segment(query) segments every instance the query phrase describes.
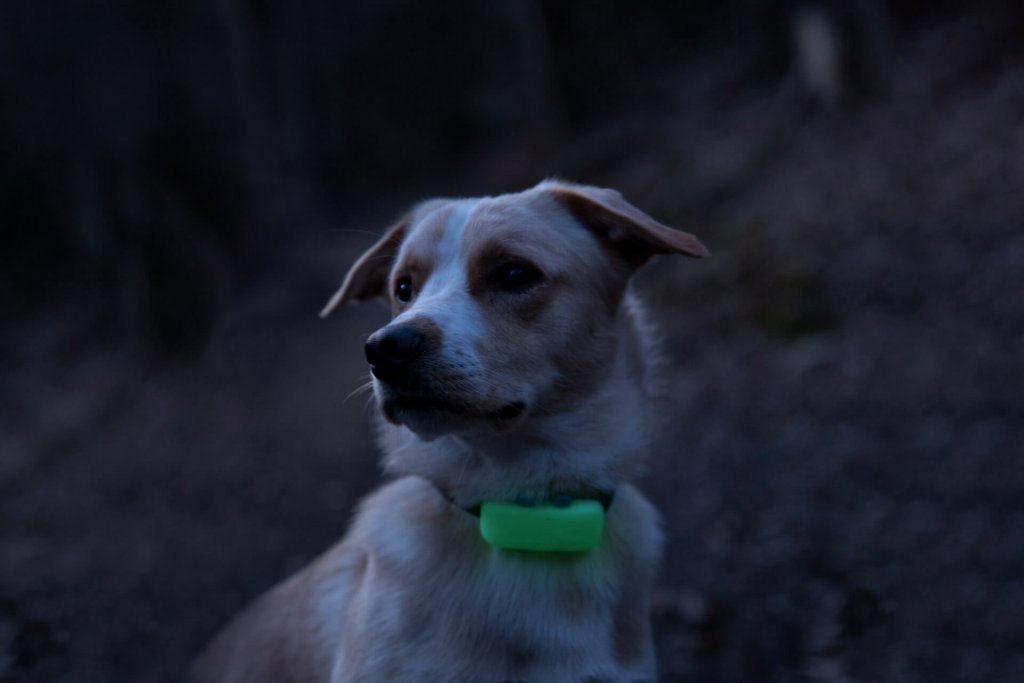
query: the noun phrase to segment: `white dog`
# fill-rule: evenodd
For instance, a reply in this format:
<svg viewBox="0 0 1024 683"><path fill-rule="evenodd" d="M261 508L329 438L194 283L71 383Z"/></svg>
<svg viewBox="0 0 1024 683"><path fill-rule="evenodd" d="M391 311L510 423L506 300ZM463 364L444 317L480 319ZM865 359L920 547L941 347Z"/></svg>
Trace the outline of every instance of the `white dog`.
<svg viewBox="0 0 1024 683"><path fill-rule="evenodd" d="M386 422L380 429L386 468L396 478L363 501L346 538L304 570L277 586L241 615L210 646L193 667L193 680L205 683L376 682L648 682L656 679L648 600L662 542L657 512L629 481L636 475L652 433L650 338L628 284L632 273L655 253L707 255L697 238L658 223L612 191L549 180L522 193L477 199L433 200L417 205L355 264L322 315L347 302L389 298L394 319L366 341L376 397ZM492 520L499 537L513 529L540 549L482 537L483 526L494 510L513 518ZM567 546L554 539L578 509L584 520ZM577 532L596 536L575 546Z"/></svg>

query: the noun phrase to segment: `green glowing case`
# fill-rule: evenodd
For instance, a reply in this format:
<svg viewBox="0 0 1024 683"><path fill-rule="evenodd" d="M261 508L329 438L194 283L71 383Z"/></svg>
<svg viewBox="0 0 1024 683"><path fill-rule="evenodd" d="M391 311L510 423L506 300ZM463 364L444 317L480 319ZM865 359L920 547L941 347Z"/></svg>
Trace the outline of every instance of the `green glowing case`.
<svg viewBox="0 0 1024 683"><path fill-rule="evenodd" d="M504 549L549 552L578 552L590 550L597 546L602 537L604 524L604 509L597 500L573 500L566 506L556 506L549 503L535 506L525 506L521 504L489 501L482 503L480 513L480 532L485 541L490 545Z"/></svg>

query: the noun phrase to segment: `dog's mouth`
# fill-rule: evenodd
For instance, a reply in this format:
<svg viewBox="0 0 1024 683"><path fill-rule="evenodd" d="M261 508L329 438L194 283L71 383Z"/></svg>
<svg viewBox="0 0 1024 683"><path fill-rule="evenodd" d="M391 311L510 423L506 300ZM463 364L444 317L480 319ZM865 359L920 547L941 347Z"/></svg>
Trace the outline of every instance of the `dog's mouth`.
<svg viewBox="0 0 1024 683"><path fill-rule="evenodd" d="M525 411L526 406L524 402L520 401L515 401L505 405L497 410L490 413L489 416L496 420L507 421L513 421L518 419Z"/></svg>
<svg viewBox="0 0 1024 683"><path fill-rule="evenodd" d="M491 410L467 403L435 398L413 397L394 394L382 397L381 408L386 419L395 424L403 424L418 432L426 422L436 428L442 428L444 423L474 422L482 419L488 421L498 430L505 430L517 425L526 412L526 403L522 401L513 401Z"/></svg>

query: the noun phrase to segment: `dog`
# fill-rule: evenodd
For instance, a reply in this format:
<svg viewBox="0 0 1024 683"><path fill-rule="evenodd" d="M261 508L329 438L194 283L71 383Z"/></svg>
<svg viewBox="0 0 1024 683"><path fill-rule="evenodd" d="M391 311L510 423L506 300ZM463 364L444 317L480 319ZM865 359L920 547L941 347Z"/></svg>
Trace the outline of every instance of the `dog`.
<svg viewBox="0 0 1024 683"><path fill-rule="evenodd" d="M707 255L696 236L660 224L612 190L549 180L523 192L476 199L434 199L415 206L354 264L321 314L325 316L344 304L382 298L390 302L393 318L365 342L374 392L382 417L379 436L386 470L395 478L362 501L346 536L332 549L258 600L213 641L191 669L195 683L377 682L540 683L639 683L657 680L650 620L650 592L662 545L659 516L634 485L654 431L653 388L658 378L653 337L630 283L632 274L655 254ZM526 550L492 545L482 535L485 506L494 501L514 510L549 510L577 500L604 521L595 548Z"/></svg>

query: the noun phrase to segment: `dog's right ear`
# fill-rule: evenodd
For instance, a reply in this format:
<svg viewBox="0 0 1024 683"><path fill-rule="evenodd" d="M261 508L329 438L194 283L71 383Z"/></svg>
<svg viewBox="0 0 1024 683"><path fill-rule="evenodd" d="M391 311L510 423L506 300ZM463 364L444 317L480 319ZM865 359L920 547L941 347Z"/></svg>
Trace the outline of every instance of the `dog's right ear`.
<svg viewBox="0 0 1024 683"><path fill-rule="evenodd" d="M320 313L320 318L325 318L337 308L351 301L366 301L379 297L385 296L388 277L394 260L407 232L411 219L409 215L387 230L383 237L358 259L348 272L342 284Z"/></svg>
<svg viewBox="0 0 1024 683"><path fill-rule="evenodd" d="M549 180L538 185L594 233L604 238L634 267L639 267L655 254L680 254L696 258L707 257L708 252L699 239L692 234L663 225L624 199L620 193L614 190L565 182Z"/></svg>

